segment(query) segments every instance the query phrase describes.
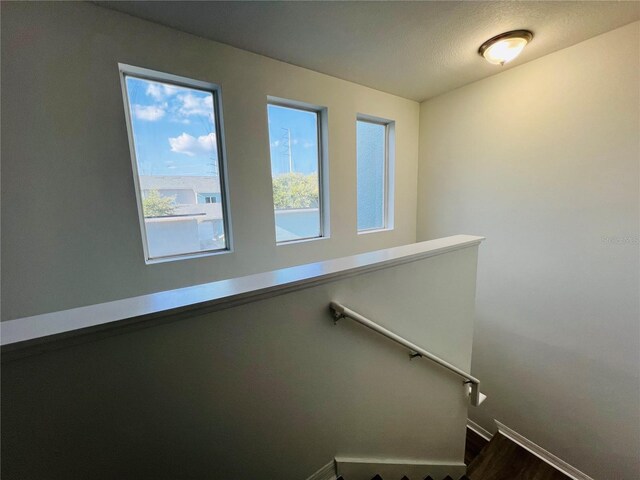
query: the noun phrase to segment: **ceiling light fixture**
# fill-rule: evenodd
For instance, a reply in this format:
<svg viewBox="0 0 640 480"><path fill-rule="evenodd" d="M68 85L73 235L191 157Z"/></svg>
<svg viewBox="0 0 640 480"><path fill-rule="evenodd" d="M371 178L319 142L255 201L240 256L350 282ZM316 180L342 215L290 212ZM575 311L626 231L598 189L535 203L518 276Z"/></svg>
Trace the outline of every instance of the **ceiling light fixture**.
<svg viewBox="0 0 640 480"><path fill-rule="evenodd" d="M497 35L486 41L479 48L478 53L486 59L490 63L498 65L503 65L513 60L521 53L524 48L533 38L533 33L528 30L515 30Z"/></svg>

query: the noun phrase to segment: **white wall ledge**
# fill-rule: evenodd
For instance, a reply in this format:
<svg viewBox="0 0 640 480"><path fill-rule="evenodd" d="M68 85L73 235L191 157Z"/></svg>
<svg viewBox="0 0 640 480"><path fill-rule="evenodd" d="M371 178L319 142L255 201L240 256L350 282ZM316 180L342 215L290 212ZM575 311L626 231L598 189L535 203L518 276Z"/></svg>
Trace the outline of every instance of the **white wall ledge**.
<svg viewBox="0 0 640 480"><path fill-rule="evenodd" d="M343 278L410 262L479 244L485 238L471 235L458 235L449 237L380 250L356 255L204 284L45 314L0 322L0 344L4 352L11 351L57 339L138 322L181 314L217 310L266 298Z"/></svg>

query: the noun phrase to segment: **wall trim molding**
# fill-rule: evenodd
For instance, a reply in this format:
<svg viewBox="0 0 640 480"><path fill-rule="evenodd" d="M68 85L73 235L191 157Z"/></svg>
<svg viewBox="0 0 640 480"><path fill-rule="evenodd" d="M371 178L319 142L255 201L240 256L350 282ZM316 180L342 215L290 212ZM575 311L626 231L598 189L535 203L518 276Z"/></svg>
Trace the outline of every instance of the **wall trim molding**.
<svg viewBox="0 0 640 480"><path fill-rule="evenodd" d="M480 436L487 441L490 441L493 436L493 434L475 422L470 419L467 419L467 428L468 428Z"/></svg>
<svg viewBox="0 0 640 480"><path fill-rule="evenodd" d="M593 480L593 478L587 475L533 442L500 422L496 420L494 420L500 434L501 434L555 468L573 480Z"/></svg>
<svg viewBox="0 0 640 480"><path fill-rule="evenodd" d="M444 479L447 475L453 478L459 478L466 473L466 465L462 463L447 463L425 460L401 459L356 458L335 457L337 475L349 480L369 480L377 474L385 478L401 478L405 475L409 478L423 478L430 476L437 480Z"/></svg>
<svg viewBox="0 0 640 480"><path fill-rule="evenodd" d="M305 480L336 480L337 477L336 472L336 465L335 460L331 460L331 461L322 467L311 475Z"/></svg>

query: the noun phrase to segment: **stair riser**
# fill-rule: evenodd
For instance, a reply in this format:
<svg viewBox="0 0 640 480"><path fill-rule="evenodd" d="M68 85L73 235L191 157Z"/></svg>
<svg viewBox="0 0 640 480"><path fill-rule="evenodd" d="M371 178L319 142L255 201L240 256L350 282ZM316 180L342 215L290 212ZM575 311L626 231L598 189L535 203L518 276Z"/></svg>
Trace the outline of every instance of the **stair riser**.
<svg viewBox="0 0 640 480"><path fill-rule="evenodd" d="M336 458L337 474L345 479L352 480L371 480L375 475L379 475L384 479L399 479L405 476L410 480L422 480L429 476L436 480L442 480L448 476L456 479L462 477L466 472L466 467L463 463L457 464L437 464L425 462L423 463L413 461L391 460Z"/></svg>

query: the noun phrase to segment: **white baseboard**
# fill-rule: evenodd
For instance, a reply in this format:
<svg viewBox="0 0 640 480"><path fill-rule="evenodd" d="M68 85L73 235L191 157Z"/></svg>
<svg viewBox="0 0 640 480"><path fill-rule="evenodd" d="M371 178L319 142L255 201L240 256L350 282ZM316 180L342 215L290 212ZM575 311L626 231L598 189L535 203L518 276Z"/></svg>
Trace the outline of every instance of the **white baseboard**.
<svg viewBox="0 0 640 480"><path fill-rule="evenodd" d="M493 436L493 434L475 422L470 419L467 419L467 428L468 428L473 431L487 441L490 441Z"/></svg>
<svg viewBox="0 0 640 480"><path fill-rule="evenodd" d="M558 470L573 480L593 480L592 478L541 447L498 421L495 420L499 433L508 438L515 443L519 445Z"/></svg>
<svg viewBox="0 0 640 480"><path fill-rule="evenodd" d="M334 460L332 460L322 467L305 480L336 480L337 477L336 472L336 465Z"/></svg>
<svg viewBox="0 0 640 480"><path fill-rule="evenodd" d="M342 476L347 480L369 480L377 474L385 478L401 478L406 475L409 479L422 479L430 475L435 480L440 480L448 475L455 479L459 478L466 473L466 465L462 463L445 463L399 459L352 458L336 457L337 475Z"/></svg>

